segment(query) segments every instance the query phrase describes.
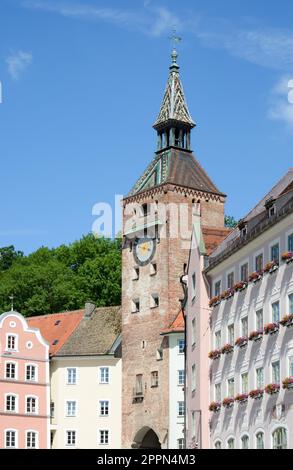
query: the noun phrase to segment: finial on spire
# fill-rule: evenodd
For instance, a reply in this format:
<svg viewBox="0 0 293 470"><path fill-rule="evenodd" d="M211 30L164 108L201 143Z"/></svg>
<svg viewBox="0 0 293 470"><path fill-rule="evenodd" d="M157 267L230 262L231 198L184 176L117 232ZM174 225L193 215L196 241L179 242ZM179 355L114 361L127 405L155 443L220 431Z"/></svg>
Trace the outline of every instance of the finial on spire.
<svg viewBox="0 0 293 470"><path fill-rule="evenodd" d="M172 66L177 66L177 59L178 55L176 47L176 44L180 42L183 39L177 35L176 27L175 29L174 27L172 36L170 38L173 44L173 48L171 56L172 60Z"/></svg>
<svg viewBox="0 0 293 470"><path fill-rule="evenodd" d="M9 295L9 299L11 300L11 311L15 310L14 309L14 296L13 293L10 297Z"/></svg>

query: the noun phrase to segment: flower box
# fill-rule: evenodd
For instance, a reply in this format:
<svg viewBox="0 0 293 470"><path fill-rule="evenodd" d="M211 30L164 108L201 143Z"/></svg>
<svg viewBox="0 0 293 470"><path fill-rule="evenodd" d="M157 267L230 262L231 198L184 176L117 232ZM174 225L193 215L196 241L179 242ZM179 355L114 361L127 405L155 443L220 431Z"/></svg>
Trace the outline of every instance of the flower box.
<svg viewBox="0 0 293 470"><path fill-rule="evenodd" d="M263 330L261 329L257 329L259 330L252 331L249 336L249 340L252 341L258 341L258 340L262 339L263 335Z"/></svg>
<svg viewBox="0 0 293 470"><path fill-rule="evenodd" d="M209 306L212 307L213 307L219 304L221 300L220 296L215 296L213 297L212 297L209 303Z"/></svg>
<svg viewBox="0 0 293 470"><path fill-rule="evenodd" d="M278 332L279 328L279 324L277 323L270 323L264 326L264 332L266 335L271 334L271 335L277 332Z"/></svg>
<svg viewBox="0 0 293 470"><path fill-rule="evenodd" d="M241 281L237 283L233 286L234 291L239 292L247 288L248 283L245 281Z"/></svg>
<svg viewBox="0 0 293 470"><path fill-rule="evenodd" d="M236 345L241 348L246 346L248 343L248 337L246 336L241 336L243 337L239 337L235 342L235 346Z"/></svg>
<svg viewBox="0 0 293 470"><path fill-rule="evenodd" d="M265 274L266 273L270 273L271 274L276 271L279 267L278 263L276 261L272 261L268 263L267 263L264 269Z"/></svg>
<svg viewBox="0 0 293 470"><path fill-rule="evenodd" d="M283 389L293 389L293 376L291 376L286 378L282 381L283 386Z"/></svg>
<svg viewBox="0 0 293 470"><path fill-rule="evenodd" d="M291 263L289 262L293 261L293 252L291 251L286 252L282 253L281 257L283 261L286 261L286 263Z"/></svg>
<svg viewBox="0 0 293 470"><path fill-rule="evenodd" d="M232 353L234 349L233 345L232 345L228 343L226 344L222 347L221 352L223 354L227 354Z"/></svg>
<svg viewBox="0 0 293 470"><path fill-rule="evenodd" d="M229 408L233 406L234 402L234 398L232 397L227 397L226 399L225 397L222 403L222 404L225 408Z"/></svg>
<svg viewBox="0 0 293 470"><path fill-rule="evenodd" d="M283 326L288 327L289 327L293 326L293 314L287 314L289 315L285 315L279 323Z"/></svg>
<svg viewBox="0 0 293 470"><path fill-rule="evenodd" d="M268 384L265 388L265 392L270 395L272 395L278 393L280 389L280 385L275 383L271 383L273 384Z"/></svg>
<svg viewBox="0 0 293 470"><path fill-rule="evenodd" d="M221 403L219 402L212 402L209 406L209 411L216 412L220 411L221 405Z"/></svg>
<svg viewBox="0 0 293 470"><path fill-rule="evenodd" d="M234 289L228 289L222 293L220 297L221 297L221 300L226 300L230 298L235 294Z"/></svg>
<svg viewBox="0 0 293 470"><path fill-rule="evenodd" d="M263 397L264 391L265 390L258 388L260 389L255 389L251 391L250 390L249 396L250 398L255 399L261 399Z"/></svg>
<svg viewBox="0 0 293 470"><path fill-rule="evenodd" d="M221 354L221 350L217 349L217 350L210 351L208 355L209 358L213 360L217 359L219 358Z"/></svg>
<svg viewBox="0 0 293 470"><path fill-rule="evenodd" d="M248 280L250 281L248 282L253 282L255 283L260 280L262 279L263 272L261 271L256 271L254 272L250 275Z"/></svg>
<svg viewBox="0 0 293 470"><path fill-rule="evenodd" d="M237 394L235 398L235 402L236 401L240 403L246 403L248 400L248 394L244 393L242 394Z"/></svg>

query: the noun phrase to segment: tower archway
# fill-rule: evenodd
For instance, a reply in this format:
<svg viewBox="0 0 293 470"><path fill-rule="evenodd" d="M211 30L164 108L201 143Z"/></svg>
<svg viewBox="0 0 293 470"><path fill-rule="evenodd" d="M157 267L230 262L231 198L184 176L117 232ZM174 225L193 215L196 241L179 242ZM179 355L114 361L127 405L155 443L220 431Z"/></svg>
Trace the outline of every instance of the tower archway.
<svg viewBox="0 0 293 470"><path fill-rule="evenodd" d="M132 445L133 448L150 449L161 449L161 444L159 440L159 438L155 431L151 428L150 428L146 426L142 428L135 434L134 441Z"/></svg>

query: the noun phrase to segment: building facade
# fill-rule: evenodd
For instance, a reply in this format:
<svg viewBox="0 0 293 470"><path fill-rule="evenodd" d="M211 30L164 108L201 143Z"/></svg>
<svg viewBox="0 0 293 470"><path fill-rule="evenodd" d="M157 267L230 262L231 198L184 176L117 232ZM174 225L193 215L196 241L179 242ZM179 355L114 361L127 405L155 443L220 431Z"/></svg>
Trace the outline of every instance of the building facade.
<svg viewBox="0 0 293 470"><path fill-rule="evenodd" d="M228 234L229 230L225 228L202 228L199 206L194 209L197 214L194 220L189 258L185 283L186 294L184 304L184 309L186 325L186 408L187 415L186 426L186 448L202 448L206 449L210 447L209 418L209 397L210 393L209 382L209 363L207 359L210 348L210 330L209 285L207 278L203 273L205 268L207 256L211 253Z"/></svg>
<svg viewBox="0 0 293 470"><path fill-rule="evenodd" d="M210 282L212 297L210 303L211 308L210 395L210 404L211 448L293 448L293 341L293 288L293 197L293 170L291 169L241 222L210 256L209 265L204 272Z"/></svg>
<svg viewBox="0 0 293 470"><path fill-rule="evenodd" d="M17 312L11 311L0 315L0 352L1 356L0 369L0 448L15 449L32 449L36 448L45 449L50 448L50 412L49 355L49 345L42 337L39 330L29 327L24 317Z"/></svg>
<svg viewBox="0 0 293 470"><path fill-rule="evenodd" d="M114 307L96 308L93 303L87 302L84 310L54 314L32 318L28 321L37 325L49 342L50 346L50 382L51 448L58 449L102 449L121 448L121 386L122 382L121 373L121 307Z"/></svg>
<svg viewBox="0 0 293 470"><path fill-rule="evenodd" d="M185 425L185 396L184 392L185 384L185 328L183 312L181 310L168 329L164 330L161 334L168 337L169 355L169 438L168 449L181 449L185 447L184 433Z"/></svg>
<svg viewBox="0 0 293 470"><path fill-rule="evenodd" d="M170 366L170 337L160 334L173 322L181 308L180 300L182 293L180 278L186 267L190 243L193 209L195 203L200 205L202 225L218 228L224 226L224 206L225 196L216 187L193 156L190 145L190 132L195 125L190 116L185 100L177 63L177 52L173 51L168 82L159 115L154 125L158 139L157 152L146 170L123 201L122 303L122 347L123 351L122 392L122 447L127 448L167 448L171 445L170 434L170 394L169 390Z"/></svg>

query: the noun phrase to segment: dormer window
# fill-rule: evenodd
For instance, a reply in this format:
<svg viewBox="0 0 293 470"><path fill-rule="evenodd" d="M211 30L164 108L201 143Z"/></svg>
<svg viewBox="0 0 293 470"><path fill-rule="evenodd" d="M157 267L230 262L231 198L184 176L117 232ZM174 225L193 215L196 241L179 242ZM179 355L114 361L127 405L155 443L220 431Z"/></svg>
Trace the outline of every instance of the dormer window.
<svg viewBox="0 0 293 470"><path fill-rule="evenodd" d="M271 206L268 211L269 217L270 218L274 216L276 212L276 209L275 204Z"/></svg>
<svg viewBox="0 0 293 470"><path fill-rule="evenodd" d="M266 200L264 205L267 211L268 216L269 218L273 217L276 213L276 211L275 198L274 200L271 196L270 198Z"/></svg>
<svg viewBox="0 0 293 470"><path fill-rule="evenodd" d="M247 233L247 222L244 220L240 220L238 224L238 228L240 232L240 236L242 237L246 237Z"/></svg>

